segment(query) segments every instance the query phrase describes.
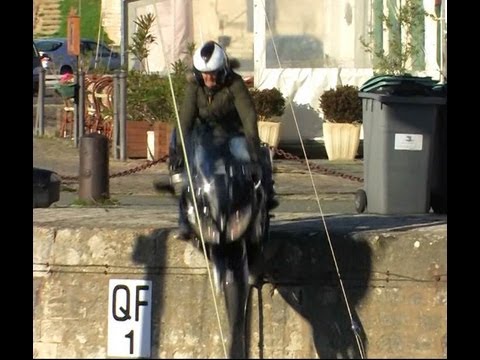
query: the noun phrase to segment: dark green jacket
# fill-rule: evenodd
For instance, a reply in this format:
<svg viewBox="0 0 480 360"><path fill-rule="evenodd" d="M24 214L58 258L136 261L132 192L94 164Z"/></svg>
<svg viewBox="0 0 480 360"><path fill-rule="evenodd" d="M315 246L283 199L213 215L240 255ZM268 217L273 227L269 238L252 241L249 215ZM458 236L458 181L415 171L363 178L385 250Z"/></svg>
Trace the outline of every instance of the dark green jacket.
<svg viewBox="0 0 480 360"><path fill-rule="evenodd" d="M179 114L183 135L186 139L190 134L192 129L196 121L206 122L214 126L214 134L220 136L224 136L228 134L245 134L252 160L257 161L260 147L260 142L258 132L256 111L250 94L241 76L235 73L231 73L225 82L225 85L215 90L208 89L207 87L200 85L194 79L188 82L183 102ZM177 148L181 154L180 143L178 140Z"/></svg>

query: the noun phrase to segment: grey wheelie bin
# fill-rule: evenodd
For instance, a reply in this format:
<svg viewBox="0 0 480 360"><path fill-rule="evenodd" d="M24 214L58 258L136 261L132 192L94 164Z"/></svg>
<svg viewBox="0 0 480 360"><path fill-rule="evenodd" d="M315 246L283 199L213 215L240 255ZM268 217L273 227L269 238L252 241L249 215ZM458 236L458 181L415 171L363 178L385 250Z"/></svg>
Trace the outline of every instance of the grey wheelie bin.
<svg viewBox="0 0 480 360"><path fill-rule="evenodd" d="M357 191L355 198L356 211L383 214L405 214L428 213L430 209L430 186L433 157L433 142L436 126L438 106L445 103L445 98L435 96L431 89L435 82L428 78L388 76L370 78L360 89L359 96L362 100L364 135L364 188Z"/></svg>
<svg viewBox="0 0 480 360"><path fill-rule="evenodd" d="M438 110L437 117L436 135L434 141L434 147L433 168L431 186L431 206L434 213L443 214L447 214L447 103L440 105ZM434 87L433 90L436 96L441 96L447 99L447 84L446 83Z"/></svg>

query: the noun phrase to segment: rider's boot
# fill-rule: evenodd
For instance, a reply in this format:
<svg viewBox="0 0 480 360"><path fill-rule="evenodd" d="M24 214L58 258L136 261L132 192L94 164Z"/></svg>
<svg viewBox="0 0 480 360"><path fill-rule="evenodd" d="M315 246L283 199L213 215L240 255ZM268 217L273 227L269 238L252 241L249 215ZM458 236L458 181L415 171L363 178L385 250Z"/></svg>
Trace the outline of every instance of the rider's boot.
<svg viewBox="0 0 480 360"><path fill-rule="evenodd" d="M183 185L184 169L184 164L182 154L177 150L176 141L176 129L173 129L171 136L171 141L169 147L169 161L168 165L170 178L170 185L172 193L177 196L180 196Z"/></svg>
<svg viewBox="0 0 480 360"><path fill-rule="evenodd" d="M216 294L220 294L222 290L223 286L225 271L224 255L220 253L220 249L218 247L210 248L210 258L213 264L213 281Z"/></svg>
<svg viewBox="0 0 480 360"><path fill-rule="evenodd" d="M180 223L179 221L179 225L178 230L175 236L176 239L179 240L187 241L192 239L193 238L193 234L191 229L188 223Z"/></svg>
<svg viewBox="0 0 480 360"><path fill-rule="evenodd" d="M267 199L266 204L268 210L271 210L275 208L279 205L279 201L276 197L276 191L275 193L273 174L272 155L270 150L267 144L263 144L260 149L260 153L259 158L263 169L262 174L262 181L263 181Z"/></svg>
<svg viewBox="0 0 480 360"><path fill-rule="evenodd" d="M273 179L273 173L270 168L266 168L267 170L263 172L264 176L263 180L265 184L265 189L267 198L266 205L269 211L275 208L279 205L279 201L276 197L276 193L274 185L275 181Z"/></svg>
<svg viewBox="0 0 480 360"><path fill-rule="evenodd" d="M175 235L175 239L180 240L187 241L192 239L193 238L193 234L192 230L187 222L183 222L179 221L179 226L176 234Z"/></svg>
<svg viewBox="0 0 480 360"><path fill-rule="evenodd" d="M249 261L248 265L249 269L248 281L249 285L254 286L259 286L263 284L264 268L265 264L264 263L264 259L262 254L258 248L252 247L249 252Z"/></svg>
<svg viewBox="0 0 480 360"><path fill-rule="evenodd" d="M271 210L275 208L279 205L279 202L277 198L276 197L276 192L274 186L274 181L272 178L270 181L270 184L267 184L267 206L268 210Z"/></svg>
<svg viewBox="0 0 480 360"><path fill-rule="evenodd" d="M170 176L170 184L172 191L175 196L180 196L182 187L183 185L183 171L184 170L178 169L175 171L171 171Z"/></svg>
<svg viewBox="0 0 480 360"><path fill-rule="evenodd" d="M175 236L176 239L185 241L193 238L193 231L188 221L185 208L183 196L180 196L179 203L179 211L178 230Z"/></svg>

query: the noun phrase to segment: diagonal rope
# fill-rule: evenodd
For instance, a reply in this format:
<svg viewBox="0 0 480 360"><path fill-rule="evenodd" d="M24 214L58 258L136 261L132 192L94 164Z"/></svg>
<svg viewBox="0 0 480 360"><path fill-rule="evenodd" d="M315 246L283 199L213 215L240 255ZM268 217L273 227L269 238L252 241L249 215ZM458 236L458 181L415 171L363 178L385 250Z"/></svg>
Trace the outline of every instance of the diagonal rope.
<svg viewBox="0 0 480 360"><path fill-rule="evenodd" d="M216 300L215 291L209 264L207 252L204 239L202 225L195 196L192 196L196 219L199 229L203 253L204 255L210 286L214 304L219 331L225 358L228 358L222 326L219 313L218 305ZM192 178L183 133L180 121L178 109L170 71L170 69L167 69L167 74L169 81L170 89L172 97L174 108L177 125L177 134L180 138L183 156L188 179L189 185L192 190L192 195L194 190ZM157 20L161 44L164 59L167 59L163 39L161 28ZM154 7L156 19L158 17L156 7Z"/></svg>
<svg viewBox="0 0 480 360"><path fill-rule="evenodd" d="M293 107L293 98L290 98L289 104L293 117L298 136L304 156L310 178L319 210L323 225L324 225L326 235L338 278L342 293L347 309L351 325L351 328L354 334L360 354L361 358L365 358L364 347L359 332L359 327L353 319L351 309L340 272L337 260L325 219L325 217L321 206L319 197L309 163L304 144L300 131L295 111ZM265 0L261 0L263 8L264 14L270 37L278 64L280 70L283 74L283 68L280 61L269 20L267 14L265 6Z"/></svg>
<svg viewBox="0 0 480 360"><path fill-rule="evenodd" d="M102 26L103 8L103 4L100 5L99 25L97 35L97 42L95 52L94 65L94 69L97 69L98 62L99 60L99 56L98 58L99 52L100 42L102 31Z"/></svg>

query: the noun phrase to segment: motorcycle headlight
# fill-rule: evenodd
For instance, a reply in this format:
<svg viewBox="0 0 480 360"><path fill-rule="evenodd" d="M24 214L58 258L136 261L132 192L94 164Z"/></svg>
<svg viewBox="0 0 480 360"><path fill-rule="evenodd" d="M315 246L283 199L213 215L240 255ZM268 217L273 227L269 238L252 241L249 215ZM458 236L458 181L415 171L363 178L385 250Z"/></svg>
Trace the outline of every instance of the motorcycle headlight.
<svg viewBox="0 0 480 360"><path fill-rule="evenodd" d="M227 234L227 240L232 241L238 240L245 232L249 226L252 215L252 206L249 204L244 207L240 209L238 209L234 212L230 216L227 223L226 236Z"/></svg>
<svg viewBox="0 0 480 360"><path fill-rule="evenodd" d="M220 234L216 225L213 221L211 217L208 213L208 209L206 208L199 209L200 217L202 224L203 238L205 242L210 243L218 244L220 241ZM189 204L187 210L187 218L192 227L197 235L200 237L200 228L197 222L195 211L193 204Z"/></svg>
<svg viewBox="0 0 480 360"><path fill-rule="evenodd" d="M205 242L217 244L220 242L221 234L224 234L227 242L232 242L241 238L247 230L252 220L253 209L251 199L251 195L248 191L235 194L229 193L225 188L225 184L221 182L225 178L221 177L213 182L202 181L200 186L196 187L195 193L203 235ZM186 206L187 212L187 218L198 237L200 234L200 226L198 225L192 199L188 197ZM219 199L225 199L225 195L231 199L229 206L225 206L219 203ZM230 192L234 188L244 188L232 186Z"/></svg>

